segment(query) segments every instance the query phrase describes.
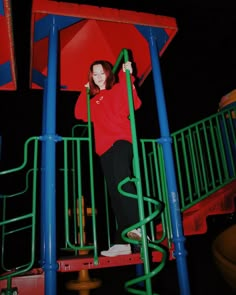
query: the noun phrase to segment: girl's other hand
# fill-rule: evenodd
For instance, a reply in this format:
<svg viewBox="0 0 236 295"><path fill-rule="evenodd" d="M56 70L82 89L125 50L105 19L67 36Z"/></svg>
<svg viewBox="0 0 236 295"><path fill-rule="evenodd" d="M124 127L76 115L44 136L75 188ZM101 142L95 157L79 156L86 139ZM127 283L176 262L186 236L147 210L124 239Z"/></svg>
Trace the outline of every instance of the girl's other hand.
<svg viewBox="0 0 236 295"><path fill-rule="evenodd" d="M129 71L131 75L133 71L132 64L130 61L125 62L127 63L123 63L122 68L124 73L126 70L130 70Z"/></svg>

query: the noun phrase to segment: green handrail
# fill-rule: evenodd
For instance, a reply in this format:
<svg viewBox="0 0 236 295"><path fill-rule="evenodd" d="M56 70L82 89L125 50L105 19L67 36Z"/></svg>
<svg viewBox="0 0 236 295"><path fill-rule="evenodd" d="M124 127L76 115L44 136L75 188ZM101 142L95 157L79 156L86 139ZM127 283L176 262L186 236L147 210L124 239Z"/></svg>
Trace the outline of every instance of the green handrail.
<svg viewBox="0 0 236 295"><path fill-rule="evenodd" d="M7 279L7 284L8 288L11 288L11 278L26 272L31 269L35 262L35 249L36 227L36 203L37 191L38 169L38 145L39 137L31 137L25 142L24 149L24 156L22 164L20 166L0 172L0 177L5 177L4 179L20 171L20 175L25 175L25 186L23 190L15 193L7 194L0 194L0 201L2 205L0 224L1 236L1 272L0 280ZM28 245L29 253L25 253L25 256L18 252L18 242L16 242L20 235L22 241L27 241L26 246ZM10 245L12 252L10 258L6 259L6 251ZM11 261L14 252L19 259L19 262ZM15 209L12 200L20 204ZM14 244L9 245L9 240L14 240ZM31 162L28 155L34 156ZM32 144L32 151L30 148Z"/></svg>
<svg viewBox="0 0 236 295"><path fill-rule="evenodd" d="M189 126L172 134L174 149L174 157L176 161L176 169L180 199L180 206L182 212L186 210L207 197L214 192L232 181L236 176L236 121L233 115L233 108L218 113Z"/></svg>

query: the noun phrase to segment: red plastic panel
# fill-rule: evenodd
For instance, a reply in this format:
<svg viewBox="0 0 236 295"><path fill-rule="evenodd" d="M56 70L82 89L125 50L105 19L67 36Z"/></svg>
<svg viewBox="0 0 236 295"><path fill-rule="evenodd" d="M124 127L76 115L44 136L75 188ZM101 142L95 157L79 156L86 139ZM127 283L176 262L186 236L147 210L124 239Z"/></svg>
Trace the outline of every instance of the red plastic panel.
<svg viewBox="0 0 236 295"><path fill-rule="evenodd" d="M60 46L61 50L60 57L60 73L61 85L66 85L67 90L81 90L84 86L87 80L87 75L90 64L97 59L106 59L115 64L116 59L123 48L132 48L134 60L137 64L138 76L145 75L151 71L151 65L147 42L140 33L136 30L134 26L129 24L123 24L111 23L108 25L105 21L86 20L61 31L60 38ZM47 65L48 37L34 44L33 55L33 68L39 71L45 75L47 75ZM114 35L121 37L114 39ZM40 55L39 52L44 53Z"/></svg>
<svg viewBox="0 0 236 295"><path fill-rule="evenodd" d="M12 286L13 288L17 288L18 294L29 295L33 295L31 294L38 295L44 295L44 272L43 274L42 270L40 274L30 274L22 276L17 277L13 277L12 282ZM0 281L0 291L1 291L7 287L7 281L5 280Z"/></svg>
<svg viewBox="0 0 236 295"><path fill-rule="evenodd" d="M187 210L183 213L183 219L184 235L190 235L203 234L207 232L207 223L206 221L207 217L211 215L226 214L235 212L235 203L236 185L236 181L233 181L227 185L214 193L191 208Z"/></svg>
<svg viewBox="0 0 236 295"><path fill-rule="evenodd" d="M58 272L71 272L78 271L82 269L95 269L113 267L129 265L142 264L143 262L139 253L135 253L137 254L124 255L120 255L115 257L106 257L100 256L99 259L99 264L95 266L93 257L83 257L81 256L77 258L76 257L72 257L60 259L58 260L59 268ZM162 254L162 253L157 251L153 251L152 254L152 261L155 262L159 262L163 259ZM172 250L174 249L171 249L169 259L171 260L173 259L173 255Z"/></svg>
<svg viewBox="0 0 236 295"><path fill-rule="evenodd" d="M4 16L0 16L0 45L1 43L0 52L0 66L5 63L10 62L11 72L11 80L10 82L3 85L0 85L0 90L16 90L16 78L15 61L14 50L13 33L12 24L11 5L11 1L9 0L5 0L3 1L4 7Z"/></svg>
<svg viewBox="0 0 236 295"><path fill-rule="evenodd" d="M67 87L66 90L79 91L83 88L87 80L87 74L89 66L95 59L106 59L114 63L120 52L124 48L131 49L137 69L137 76L142 78L141 84L151 70L151 64L148 45L147 41L135 27L134 24L140 24L164 28L169 38L166 42L162 49L161 54L177 32L177 26L174 18L134 12L108 8L102 8L93 6L53 2L44 0L43 1L33 0L32 21L31 52L31 73L33 69L38 71L44 75L47 75L47 70L48 38L33 43L33 31L35 22L46 15L45 13L83 18L81 22L70 26L60 31L60 84ZM40 87L31 83L30 88L38 88Z"/></svg>

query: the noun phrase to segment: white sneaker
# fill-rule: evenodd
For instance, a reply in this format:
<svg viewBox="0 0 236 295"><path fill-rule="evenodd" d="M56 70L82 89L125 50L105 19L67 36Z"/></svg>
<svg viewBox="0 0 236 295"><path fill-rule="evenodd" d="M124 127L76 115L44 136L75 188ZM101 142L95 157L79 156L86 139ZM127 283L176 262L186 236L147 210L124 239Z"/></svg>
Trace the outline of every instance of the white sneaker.
<svg viewBox="0 0 236 295"><path fill-rule="evenodd" d="M111 247L107 250L101 251L101 255L109 257L113 257L121 255L127 255L132 253L130 244L117 244Z"/></svg>
<svg viewBox="0 0 236 295"><path fill-rule="evenodd" d="M142 233L140 228L136 228L138 229L135 229L127 233L128 238L138 241L140 241L142 238ZM150 238L147 236L148 241L150 241Z"/></svg>

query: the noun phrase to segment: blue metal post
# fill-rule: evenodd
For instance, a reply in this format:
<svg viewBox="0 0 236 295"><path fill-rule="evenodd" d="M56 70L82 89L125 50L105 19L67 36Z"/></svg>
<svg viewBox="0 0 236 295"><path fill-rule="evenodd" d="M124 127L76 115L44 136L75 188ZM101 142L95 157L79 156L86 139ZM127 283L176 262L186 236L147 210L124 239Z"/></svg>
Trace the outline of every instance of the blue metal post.
<svg viewBox="0 0 236 295"><path fill-rule="evenodd" d="M144 275L144 268L143 264L137 264L136 267L136 273L137 277L140 277ZM137 284L141 287L144 287L144 281L142 281Z"/></svg>
<svg viewBox="0 0 236 295"><path fill-rule="evenodd" d="M49 37L48 62L48 75L45 99L46 99L45 103L43 119L44 119L43 125L45 128L45 134L43 134L42 139L44 142L44 154L43 161L44 173L42 174L44 187L43 191L45 195L43 196L44 214L43 227L45 231L44 235L45 241L45 258L43 267L45 274L45 295L57 295L57 286L56 277L58 265L56 258L56 196L55 192L56 188L55 174L56 166L56 144L57 138L56 133L56 103L57 69L58 34L55 22L55 18L53 18L53 22L50 28Z"/></svg>
<svg viewBox="0 0 236 295"><path fill-rule="evenodd" d="M158 116L161 136L160 140L158 140L163 146L163 150L166 173L168 190L168 195L170 207L171 223L172 224L173 240L175 246L175 250L174 254L176 259L178 274L179 284L181 295L189 295L190 293L189 282L186 259L186 252L184 244L185 243L185 239L182 228L181 215L177 190L176 179L174 167L173 154L171 144L171 140L168 123L164 94L162 79L159 60L158 55L158 50L157 41L150 27L148 39L149 45L152 64L152 68L157 109Z"/></svg>
<svg viewBox="0 0 236 295"><path fill-rule="evenodd" d="M0 159L1 161L2 149L2 136L0 136Z"/></svg>
<svg viewBox="0 0 236 295"><path fill-rule="evenodd" d="M45 210L45 166L46 160L45 162L46 148L45 142L43 139L42 143L42 147L41 166L41 208L40 212L41 216L40 218L41 222L40 243L40 263L41 267L44 265L45 261ZM43 105L42 120L42 134L45 135L46 133L46 116L47 96L47 86L48 82L46 78L45 80L44 85Z"/></svg>

